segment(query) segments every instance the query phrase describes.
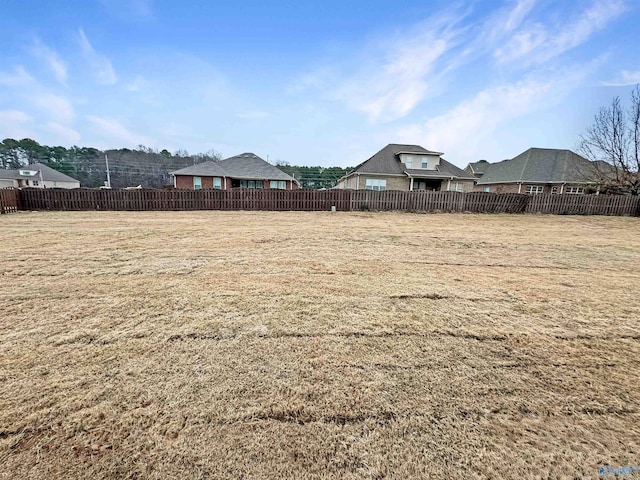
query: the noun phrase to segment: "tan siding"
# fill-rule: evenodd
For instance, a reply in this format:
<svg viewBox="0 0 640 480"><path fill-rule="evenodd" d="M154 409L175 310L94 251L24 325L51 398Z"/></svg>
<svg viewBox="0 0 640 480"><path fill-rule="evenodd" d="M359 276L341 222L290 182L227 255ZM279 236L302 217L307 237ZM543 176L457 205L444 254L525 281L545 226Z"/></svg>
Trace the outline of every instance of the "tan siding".
<svg viewBox="0 0 640 480"><path fill-rule="evenodd" d="M377 180L386 179L386 190L395 190L408 191L409 189L410 182L408 177L393 176L387 177L383 176L362 174L361 176L354 175L339 182L336 188L343 189L357 189L364 190L366 187L366 179L373 179Z"/></svg>
<svg viewBox="0 0 640 480"><path fill-rule="evenodd" d="M474 187L474 180L451 180L451 184L456 182L462 185L462 192L469 192L473 191ZM443 180L441 183L441 190L445 191L448 190L449 185L449 180ZM451 189L454 190L453 185L451 185Z"/></svg>

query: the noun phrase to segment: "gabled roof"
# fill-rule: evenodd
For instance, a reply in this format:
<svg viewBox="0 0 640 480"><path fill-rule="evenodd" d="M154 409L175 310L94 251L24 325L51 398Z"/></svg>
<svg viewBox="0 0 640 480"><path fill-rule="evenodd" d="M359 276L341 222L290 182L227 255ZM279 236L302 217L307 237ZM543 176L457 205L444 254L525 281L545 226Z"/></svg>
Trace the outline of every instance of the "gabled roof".
<svg viewBox="0 0 640 480"><path fill-rule="evenodd" d="M490 165L488 161L486 160L479 160L481 161L469 163L468 168L472 171L469 173L471 173L477 176L481 176L486 172L488 165Z"/></svg>
<svg viewBox="0 0 640 480"><path fill-rule="evenodd" d="M417 177L448 178L452 177L466 179L475 179L473 176L454 165L441 158L438 170L412 169L405 169L404 165L400 161L399 154L406 153L441 156L443 153L430 151L418 145L389 144L367 160L356 167L349 175L356 173L361 174L376 174L399 175L405 175Z"/></svg>
<svg viewBox="0 0 640 480"><path fill-rule="evenodd" d="M223 168L218 161L207 161L191 166L185 167L181 169L171 172L172 175L183 175L206 176L216 176L220 177L227 176L226 172Z"/></svg>
<svg viewBox="0 0 640 480"><path fill-rule="evenodd" d="M219 161L229 177L244 179L262 179L285 180L287 181L295 179L256 155L252 153L245 153Z"/></svg>
<svg viewBox="0 0 640 480"><path fill-rule="evenodd" d="M13 170L0 170L0 178L9 179L30 179L46 181L61 182L79 182L79 181L44 164L39 163L35 163ZM21 175L20 172L25 170L38 172L34 175Z"/></svg>
<svg viewBox="0 0 640 480"><path fill-rule="evenodd" d="M208 161L171 172L174 175L184 175L207 176L227 177L239 179L265 179L274 180L297 181L293 178L267 162L253 153L244 153L219 161Z"/></svg>
<svg viewBox="0 0 640 480"><path fill-rule="evenodd" d="M577 183L593 181L594 173L594 165L586 159L569 150L557 149L531 148L512 159L487 165L485 173L478 180L479 185L483 184L523 182L550 183Z"/></svg>

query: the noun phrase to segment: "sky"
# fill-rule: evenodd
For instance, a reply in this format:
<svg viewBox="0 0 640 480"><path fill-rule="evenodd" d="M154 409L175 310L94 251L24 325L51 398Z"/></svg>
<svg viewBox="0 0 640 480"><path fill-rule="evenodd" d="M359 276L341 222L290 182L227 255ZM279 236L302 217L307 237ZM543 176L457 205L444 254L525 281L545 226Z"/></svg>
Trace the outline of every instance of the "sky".
<svg viewBox="0 0 640 480"><path fill-rule="evenodd" d="M194 153L216 150L224 158L250 151L273 163L348 167L361 163L389 143L415 144L444 153L444 158L459 166L481 159L498 161L515 156L530 147L577 149L580 135L589 127L597 110L618 95L625 101L640 78L640 0L514 0L406 1L368 0L193 2L169 0L68 0L60 3L37 0L0 0L0 138L31 138L45 145L89 146L101 149L147 147Z"/></svg>

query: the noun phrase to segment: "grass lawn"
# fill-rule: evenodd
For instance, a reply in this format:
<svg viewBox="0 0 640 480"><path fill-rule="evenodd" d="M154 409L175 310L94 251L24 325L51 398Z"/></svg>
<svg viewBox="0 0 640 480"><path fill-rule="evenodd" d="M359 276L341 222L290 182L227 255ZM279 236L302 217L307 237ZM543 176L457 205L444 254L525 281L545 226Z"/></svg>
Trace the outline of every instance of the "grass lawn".
<svg viewBox="0 0 640 480"><path fill-rule="evenodd" d="M297 478L597 478L600 466L640 466L640 222L639 218L461 214L217 212L111 212L43 213L4 214L0 227L0 478L68 479L85 478L233 478L256 479Z"/></svg>

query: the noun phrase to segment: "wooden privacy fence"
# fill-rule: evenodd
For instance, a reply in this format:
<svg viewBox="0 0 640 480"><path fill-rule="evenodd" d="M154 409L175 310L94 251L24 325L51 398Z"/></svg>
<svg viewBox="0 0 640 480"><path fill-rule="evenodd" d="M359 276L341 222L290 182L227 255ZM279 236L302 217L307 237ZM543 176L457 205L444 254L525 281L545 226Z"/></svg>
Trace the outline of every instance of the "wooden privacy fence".
<svg viewBox="0 0 640 480"><path fill-rule="evenodd" d="M529 197L521 194L494 194L482 192L471 192L467 193L444 191L437 192L417 191L408 192L402 191L383 191L355 190L351 193L351 210L391 210L414 211L479 212L487 212L520 213L525 211Z"/></svg>
<svg viewBox="0 0 640 480"><path fill-rule="evenodd" d="M549 195L499 194L483 192L455 192L340 190L272 190L268 189L200 190L155 190L143 189L121 190L95 189L23 189L19 190L7 190L13 209L42 210L109 210L144 211L185 210L264 210L297 211L327 211L334 207L339 211L355 211L378 210L509 213L532 213L640 216L640 196L578 195Z"/></svg>
<svg viewBox="0 0 640 480"><path fill-rule="evenodd" d="M526 212L531 213L567 214L580 215L615 215L622 216L627 215L636 216L640 216L640 197L628 195L561 195L544 194L531 196L526 208Z"/></svg>
<svg viewBox="0 0 640 480"><path fill-rule="evenodd" d="M163 190L133 189L129 190L91 189L58 190L46 189L23 189L21 193L24 208L35 210L121 210L144 211L183 210L276 210L317 211L330 210L333 205L337 210L346 211L350 210L350 192L343 190L329 190L325 191L309 190L262 190L254 189L216 190Z"/></svg>
<svg viewBox="0 0 640 480"><path fill-rule="evenodd" d="M0 191L0 214L3 214L11 212L17 212L19 209L19 201L20 199L18 190L13 188L2 188Z"/></svg>

